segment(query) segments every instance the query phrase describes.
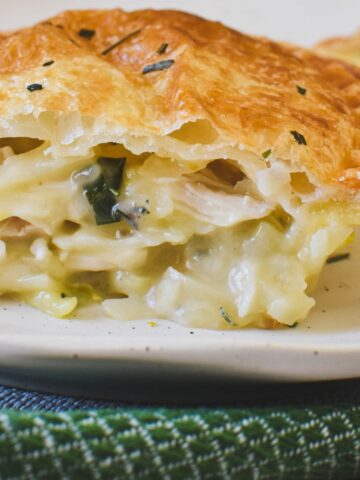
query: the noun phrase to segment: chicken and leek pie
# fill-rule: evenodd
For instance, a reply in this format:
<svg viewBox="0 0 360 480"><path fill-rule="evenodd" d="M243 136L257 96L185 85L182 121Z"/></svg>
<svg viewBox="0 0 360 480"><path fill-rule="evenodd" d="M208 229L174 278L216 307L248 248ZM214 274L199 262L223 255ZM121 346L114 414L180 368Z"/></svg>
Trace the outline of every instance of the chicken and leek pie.
<svg viewBox="0 0 360 480"><path fill-rule="evenodd" d="M182 12L145 10L129 13L119 10L69 11L27 29L0 36L0 291L57 317L67 316L82 303L99 301L108 315L121 319L161 318L196 327L237 328L251 324L265 328L281 324L290 326L307 316L315 301L309 295L326 260L351 238L354 226L359 224L360 140L356 98L360 98L360 71L299 48L284 46L263 38L249 37L221 25Z"/></svg>

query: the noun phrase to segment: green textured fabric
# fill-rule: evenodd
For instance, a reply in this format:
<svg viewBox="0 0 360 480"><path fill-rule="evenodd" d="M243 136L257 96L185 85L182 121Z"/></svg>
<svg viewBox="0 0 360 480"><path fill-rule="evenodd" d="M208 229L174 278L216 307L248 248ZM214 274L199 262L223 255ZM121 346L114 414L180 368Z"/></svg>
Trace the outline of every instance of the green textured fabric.
<svg viewBox="0 0 360 480"><path fill-rule="evenodd" d="M269 480L324 479L343 480L360 478L360 408L345 405L332 408L321 406L310 408L238 408L204 409L124 408L57 413L2 411L0 415L0 480L48 480L63 479L90 480L94 479L175 480L210 479Z"/></svg>

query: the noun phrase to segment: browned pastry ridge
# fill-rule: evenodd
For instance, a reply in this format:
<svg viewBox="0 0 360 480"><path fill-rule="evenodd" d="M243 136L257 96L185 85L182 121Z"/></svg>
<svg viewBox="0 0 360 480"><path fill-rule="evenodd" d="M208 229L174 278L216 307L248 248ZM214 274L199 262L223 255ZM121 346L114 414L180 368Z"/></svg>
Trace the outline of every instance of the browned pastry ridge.
<svg viewBox="0 0 360 480"><path fill-rule="evenodd" d="M350 36L344 37L335 37L326 39L322 41L316 45L315 50L318 54L326 56L340 59L346 62L354 64L360 67L360 31L359 31Z"/></svg>
<svg viewBox="0 0 360 480"><path fill-rule="evenodd" d="M131 134L140 143L142 139L166 135L188 122L208 120L220 144L249 149L258 155L270 148L278 159L290 162L306 172L315 185L333 185L341 195L360 187L358 175L360 138L359 133L360 71L335 60L320 59L308 50L283 46L267 39L244 35L215 22L207 21L193 15L176 11L143 10L130 13L117 10L69 11L26 29L0 37L0 114L4 126L17 116L32 115L39 119L44 112L51 112L60 119L76 111L86 120L98 119L106 115L106 128L115 127ZM157 70L144 75L144 67L164 61ZM42 90L29 92L27 86L38 83Z"/></svg>

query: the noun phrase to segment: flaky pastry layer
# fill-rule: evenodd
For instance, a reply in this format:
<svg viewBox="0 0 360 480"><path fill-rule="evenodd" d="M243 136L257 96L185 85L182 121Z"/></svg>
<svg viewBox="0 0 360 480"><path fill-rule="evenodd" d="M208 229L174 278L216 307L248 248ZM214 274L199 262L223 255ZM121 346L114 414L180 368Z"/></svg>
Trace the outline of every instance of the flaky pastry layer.
<svg viewBox="0 0 360 480"><path fill-rule="evenodd" d="M183 12L147 10L131 12L117 10L68 11L28 29L5 35L0 41L0 134L10 131L18 115L25 120L32 116L40 125L46 116L52 116L52 145L72 144L86 134L89 143L96 141L96 136L105 132L110 136L128 135L147 150L159 138L179 129L184 123L207 120L213 131L204 135L204 140L212 149L225 146L251 150L259 154L270 148L278 159L299 165L317 184L339 186L339 196L347 189L358 188L359 141L357 108L360 96L360 72L339 63L320 59L304 49L283 46L269 40L245 35L213 22ZM143 75L144 67L172 59L172 67ZM43 90L29 92L26 86L40 82ZM299 132L307 144L299 143L291 132ZM62 125L75 126L67 136ZM166 52L158 53L160 46L167 43ZM297 87L305 89L307 94L301 95ZM55 63L44 67L50 60Z"/></svg>

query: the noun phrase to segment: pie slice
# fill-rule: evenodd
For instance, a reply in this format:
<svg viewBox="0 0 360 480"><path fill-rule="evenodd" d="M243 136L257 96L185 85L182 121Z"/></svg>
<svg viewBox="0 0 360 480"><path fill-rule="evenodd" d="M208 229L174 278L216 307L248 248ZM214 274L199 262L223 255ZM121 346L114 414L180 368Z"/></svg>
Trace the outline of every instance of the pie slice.
<svg viewBox="0 0 360 480"><path fill-rule="evenodd" d="M337 37L326 39L319 43L315 48L318 54L339 59L350 63L356 65L360 68L360 30L351 36L345 37Z"/></svg>
<svg viewBox="0 0 360 480"><path fill-rule="evenodd" d="M142 10L130 13L119 10L69 11L22 31L0 35L0 294L14 296L56 317L67 316L81 304L100 301L106 314L122 320L163 318L189 326L217 329L239 328L249 324L261 327L290 326L306 317L315 302L310 296L325 261L352 238L354 226L359 225L360 151L359 117L360 71L335 60L322 58L307 50L278 44L266 39L244 35L219 24L181 12Z"/></svg>

